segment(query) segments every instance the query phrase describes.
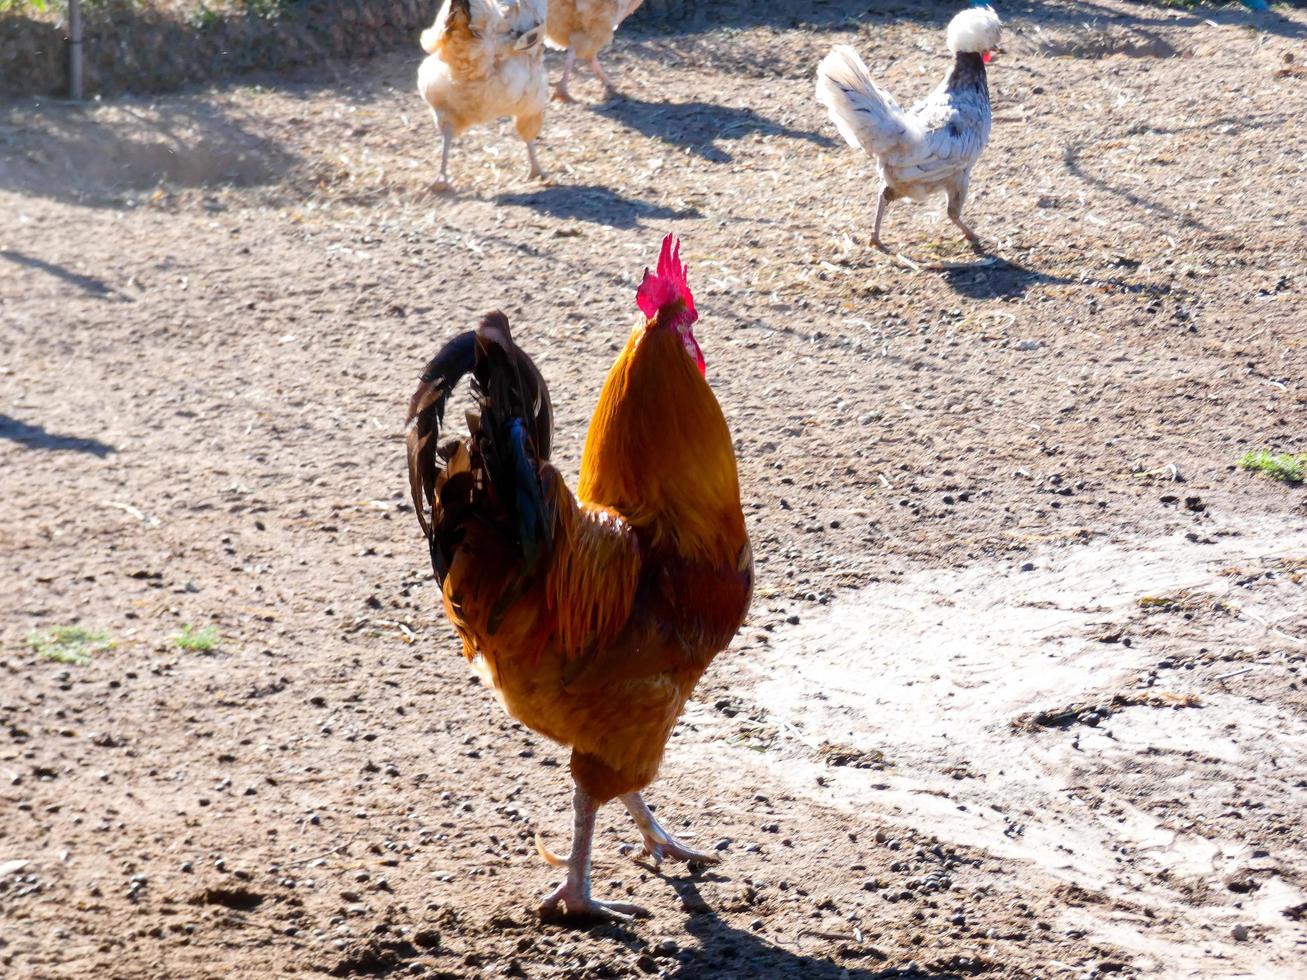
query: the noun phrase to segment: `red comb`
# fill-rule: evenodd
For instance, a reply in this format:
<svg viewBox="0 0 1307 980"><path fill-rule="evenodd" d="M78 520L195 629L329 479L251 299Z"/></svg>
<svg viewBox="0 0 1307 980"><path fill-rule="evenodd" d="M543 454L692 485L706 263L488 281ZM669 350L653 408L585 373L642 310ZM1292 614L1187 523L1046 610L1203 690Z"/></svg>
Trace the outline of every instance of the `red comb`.
<svg viewBox="0 0 1307 980"><path fill-rule="evenodd" d="M680 242L670 233L663 238L656 274L646 268L643 280L637 292L637 305L648 318L655 318L662 309L679 301L683 303L689 315L689 323L697 319L693 296L688 285L686 268L679 258Z"/></svg>

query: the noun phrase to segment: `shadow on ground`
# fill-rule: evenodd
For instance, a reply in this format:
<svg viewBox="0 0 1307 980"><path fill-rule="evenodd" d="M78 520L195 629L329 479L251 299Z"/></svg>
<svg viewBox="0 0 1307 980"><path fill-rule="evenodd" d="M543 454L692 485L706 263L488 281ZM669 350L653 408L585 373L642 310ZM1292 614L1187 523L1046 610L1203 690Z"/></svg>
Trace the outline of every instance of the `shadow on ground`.
<svg viewBox="0 0 1307 980"><path fill-rule="evenodd" d="M50 451L67 451L84 453L102 458L116 452L116 448L96 439L54 434L47 431L43 426L30 424L0 413L0 439L16 442L29 448Z"/></svg>
<svg viewBox="0 0 1307 980"><path fill-rule="evenodd" d="M112 288L101 279L76 273L60 265L48 262L15 250L0 250L0 258L17 265L45 273L79 289L88 295L99 298L131 302L130 298L116 294Z"/></svg>
<svg viewBox="0 0 1307 980"><path fill-rule="evenodd" d="M644 221L671 220L701 217L695 209L677 210L621 195L606 187L589 185L550 187L532 191L497 195L494 199L496 203L527 207L541 214L560 220L581 220L620 229L635 229Z"/></svg>
<svg viewBox="0 0 1307 980"><path fill-rule="evenodd" d="M625 98L593 107L593 111L653 139L684 148L710 162L727 163L733 159L731 154L718 145L719 141L735 140L759 133L807 141L823 147L836 146L834 139L811 131L792 128L773 121L751 108L730 108L706 102L650 102Z"/></svg>
<svg viewBox="0 0 1307 980"><path fill-rule="evenodd" d="M247 125L216 104L210 95L172 97L152 103L127 98L100 108L51 103L33 109L14 104L0 108L0 189L32 196L88 204L115 204L124 196L165 185L191 188L220 185L253 186L282 180L296 159L278 144L253 134Z"/></svg>
<svg viewBox="0 0 1307 980"><path fill-rule="evenodd" d="M1047 285L1079 285L1083 280L1045 273L1006 258L995 258L991 263L980 261L948 268L941 272L942 277L956 293L974 300L1013 299L1022 297L1032 286Z"/></svg>
<svg viewBox="0 0 1307 980"><path fill-rule="evenodd" d="M932 3L905 5L898 3L869 3L865 0L827 0L821 3L759 3L754 0L706 0L693 4L668 0L666 16L658 16L658 5L650 4L633 18L628 29L648 38L671 38L729 27L740 29L763 27L817 31L851 30L866 22L897 20L937 21L942 25L961 8L959 3ZM1110 24L1159 41L1152 29L1194 27L1207 20L1222 24L1245 24L1257 30L1290 38L1300 38L1307 34L1299 23L1289 20L1273 10L1259 13L1237 5L1223 8L1206 4L1183 8L1165 0L1136 0L1134 12L1128 13L1089 0L1052 7L1041 5L1031 19L1045 26L1076 27ZM995 4L1002 15L1015 21L1018 11ZM1297 0L1289 6L1303 6L1302 0Z"/></svg>

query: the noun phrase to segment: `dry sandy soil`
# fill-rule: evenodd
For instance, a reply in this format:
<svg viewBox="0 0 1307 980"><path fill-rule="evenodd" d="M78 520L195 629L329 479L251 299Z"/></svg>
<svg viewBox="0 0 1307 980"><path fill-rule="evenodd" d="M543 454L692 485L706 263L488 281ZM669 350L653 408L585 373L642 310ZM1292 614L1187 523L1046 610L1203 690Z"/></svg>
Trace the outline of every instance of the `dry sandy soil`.
<svg viewBox="0 0 1307 980"><path fill-rule="evenodd" d="M1307 975L1307 491L1235 468L1249 448L1307 450L1307 167L1301 131L1307 15L1065 2L1006 10L1009 43L991 72L997 122L968 207L990 257L961 248L939 205L893 207L886 236L916 257L956 263L945 271L908 271L865 248L875 188L869 163L838 142L811 94L811 68L832 42L853 41L901 99L923 93L944 70L942 6L889 12L831 0L803 24L719 5L711 22L681 36L628 32L610 59L630 98L551 110L543 156L554 186L524 184L525 156L507 126L470 133L455 148L456 195L427 195L438 157L409 54L167 97L87 106L9 104L0 118L0 972L9 977L257 977L287 974L566 977L1286 977ZM668 228L685 238L711 380L734 430L760 579L750 620L688 707L650 797L673 829L722 853L718 868L653 870L618 850L635 829L612 807L601 813L595 885L653 911L633 926L540 924L533 908L556 874L535 856L535 829L559 846L569 827L566 753L507 720L471 677L441 616L403 474L402 414L421 365L447 336L502 306L552 384L563 467L572 474L599 382L634 317L633 286ZM50 662L30 648L28 634L77 623L116 642L83 665ZM211 623L220 638L210 650L180 649L176 634Z"/></svg>

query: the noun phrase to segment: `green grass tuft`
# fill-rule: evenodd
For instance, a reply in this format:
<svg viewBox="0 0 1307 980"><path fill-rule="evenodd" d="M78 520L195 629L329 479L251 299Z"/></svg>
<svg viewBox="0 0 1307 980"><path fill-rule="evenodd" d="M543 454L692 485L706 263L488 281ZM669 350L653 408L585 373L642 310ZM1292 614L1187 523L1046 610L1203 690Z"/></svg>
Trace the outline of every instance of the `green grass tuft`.
<svg viewBox="0 0 1307 980"><path fill-rule="evenodd" d="M181 649L189 651L206 652L213 650L219 642L219 635L216 628L210 625L197 629L189 625L184 625L181 632L172 637L173 643Z"/></svg>
<svg viewBox="0 0 1307 980"><path fill-rule="evenodd" d="M1246 453L1239 461L1239 467L1246 470L1254 471L1291 484L1301 483L1307 476L1307 454L1275 453L1263 450Z"/></svg>
<svg viewBox="0 0 1307 980"><path fill-rule="evenodd" d="M90 631L82 627L69 626L52 628L43 632L34 632L28 636L28 645L41 657L58 663L81 666L91 663L93 655L112 649L115 644L107 633Z"/></svg>

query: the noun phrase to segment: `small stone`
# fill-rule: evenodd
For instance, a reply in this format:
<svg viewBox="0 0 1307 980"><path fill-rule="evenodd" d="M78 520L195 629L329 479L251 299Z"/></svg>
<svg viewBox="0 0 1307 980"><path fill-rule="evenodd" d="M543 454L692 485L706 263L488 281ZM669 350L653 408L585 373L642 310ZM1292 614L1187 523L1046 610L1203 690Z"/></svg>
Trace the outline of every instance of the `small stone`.
<svg viewBox="0 0 1307 980"><path fill-rule="evenodd" d="M1243 942L1249 938L1249 930L1244 924L1236 924L1231 931L1232 936L1236 941Z"/></svg>

